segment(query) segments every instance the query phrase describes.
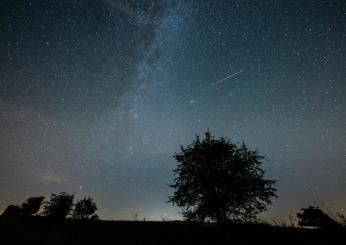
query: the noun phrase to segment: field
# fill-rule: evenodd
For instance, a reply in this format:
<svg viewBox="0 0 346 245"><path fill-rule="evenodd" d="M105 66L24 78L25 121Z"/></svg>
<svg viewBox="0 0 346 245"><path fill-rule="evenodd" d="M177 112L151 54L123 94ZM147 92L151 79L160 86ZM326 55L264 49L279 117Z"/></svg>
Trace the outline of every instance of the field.
<svg viewBox="0 0 346 245"><path fill-rule="evenodd" d="M338 244L342 244L346 236L346 229L340 228L331 230L325 229L305 229L289 227L276 227L268 225L256 224L236 224L224 226L218 226L214 224L205 224L187 223L178 221L174 222L125 221L97 221L85 222L74 220L66 220L59 222L53 222L44 218L37 217L25 218L10 218L0 217L0 244L48 244L52 245L61 244L127 244L131 245L144 244L256 244L335 244L333 241L339 240Z"/></svg>

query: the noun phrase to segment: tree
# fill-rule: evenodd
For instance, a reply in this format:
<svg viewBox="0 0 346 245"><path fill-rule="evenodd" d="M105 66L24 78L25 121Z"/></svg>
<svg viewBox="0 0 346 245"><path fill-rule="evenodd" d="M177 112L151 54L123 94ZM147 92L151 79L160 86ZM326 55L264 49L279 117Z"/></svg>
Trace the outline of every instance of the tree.
<svg viewBox="0 0 346 245"><path fill-rule="evenodd" d="M77 202L74 206L72 217L78 219L97 219L97 217L95 214L95 213L97 209L96 203L93 200L93 199L89 197L85 197Z"/></svg>
<svg viewBox="0 0 346 245"><path fill-rule="evenodd" d="M72 209L74 196L72 194L68 194L64 192L63 192L58 195L54 194L51 194L50 199L50 200L46 202L43 208L43 214L48 217L56 219L65 219L70 213Z"/></svg>
<svg viewBox="0 0 346 245"><path fill-rule="evenodd" d="M226 223L230 221L250 221L256 219L257 214L266 210L266 206L271 204L271 198L276 197L274 185L276 181L264 179L264 172L261 168L262 161L264 157L259 155L257 151L249 151L244 143L239 147L225 138L215 139L208 130L205 134L205 138L201 140L199 136L189 145L185 148L181 145L181 152L175 154L174 158L177 160L177 167L174 171L175 177L173 185L169 185L175 189L174 195L170 196L168 201L182 208L182 214L187 220L198 221L203 221L207 220L219 223Z"/></svg>
<svg viewBox="0 0 346 245"><path fill-rule="evenodd" d="M28 198L25 202L23 202L21 206L21 210L23 215L30 216L36 214L40 209L44 199L43 195L38 197L32 197Z"/></svg>
<svg viewBox="0 0 346 245"><path fill-rule="evenodd" d="M310 207L301 209L301 212L297 214L298 219L298 224L301 226L322 227L329 227L337 225L337 222L331 218L331 217L326 214L318 207L308 206Z"/></svg>
<svg viewBox="0 0 346 245"><path fill-rule="evenodd" d="M18 216L22 214L21 208L19 206L15 205L9 205L4 211L2 214L4 216L9 216L13 217L14 216Z"/></svg>

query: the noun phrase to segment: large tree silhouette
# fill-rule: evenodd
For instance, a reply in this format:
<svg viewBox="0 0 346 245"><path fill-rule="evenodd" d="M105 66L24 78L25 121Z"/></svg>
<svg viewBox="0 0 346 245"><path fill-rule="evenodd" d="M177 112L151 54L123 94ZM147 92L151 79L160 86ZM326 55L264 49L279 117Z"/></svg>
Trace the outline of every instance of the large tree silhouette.
<svg viewBox="0 0 346 245"><path fill-rule="evenodd" d="M258 214L266 209L266 205L271 204L271 198L276 197L274 185L275 181L264 178L264 171L260 168L264 158L255 151L248 150L245 144L238 146L225 138L215 139L208 130L202 140L198 135L193 143L185 148L181 145L181 151L174 156L177 162L177 169L174 170L175 176L174 183L171 185L175 190L174 194L169 197L169 201L183 209L182 215L188 220L197 221L215 221L218 223L225 223L231 221L249 221L255 219Z"/></svg>
<svg viewBox="0 0 346 245"><path fill-rule="evenodd" d="M43 214L48 217L55 219L65 219L70 213L72 209L74 196L73 195L63 192L57 195L55 194L51 194L50 199L50 200L46 202L43 208Z"/></svg>

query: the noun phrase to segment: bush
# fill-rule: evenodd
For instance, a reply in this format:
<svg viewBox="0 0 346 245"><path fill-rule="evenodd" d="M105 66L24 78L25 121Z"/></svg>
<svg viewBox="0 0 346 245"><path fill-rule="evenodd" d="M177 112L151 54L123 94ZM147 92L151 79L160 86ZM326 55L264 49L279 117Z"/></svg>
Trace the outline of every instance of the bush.
<svg viewBox="0 0 346 245"><path fill-rule="evenodd" d="M331 217L326 214L318 207L308 206L310 207L301 209L301 212L297 214L298 220L299 218L298 223L300 226L319 227L329 227L337 225L337 222L331 218Z"/></svg>

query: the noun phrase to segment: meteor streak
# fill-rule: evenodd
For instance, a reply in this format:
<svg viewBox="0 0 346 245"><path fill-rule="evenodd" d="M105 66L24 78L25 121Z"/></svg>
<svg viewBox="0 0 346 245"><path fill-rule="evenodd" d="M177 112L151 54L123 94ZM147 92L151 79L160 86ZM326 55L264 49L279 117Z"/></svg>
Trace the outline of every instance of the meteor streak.
<svg viewBox="0 0 346 245"><path fill-rule="evenodd" d="M243 72L242 70L239 71L231 75L226 77L211 84L210 86L214 86L222 82L235 76Z"/></svg>

